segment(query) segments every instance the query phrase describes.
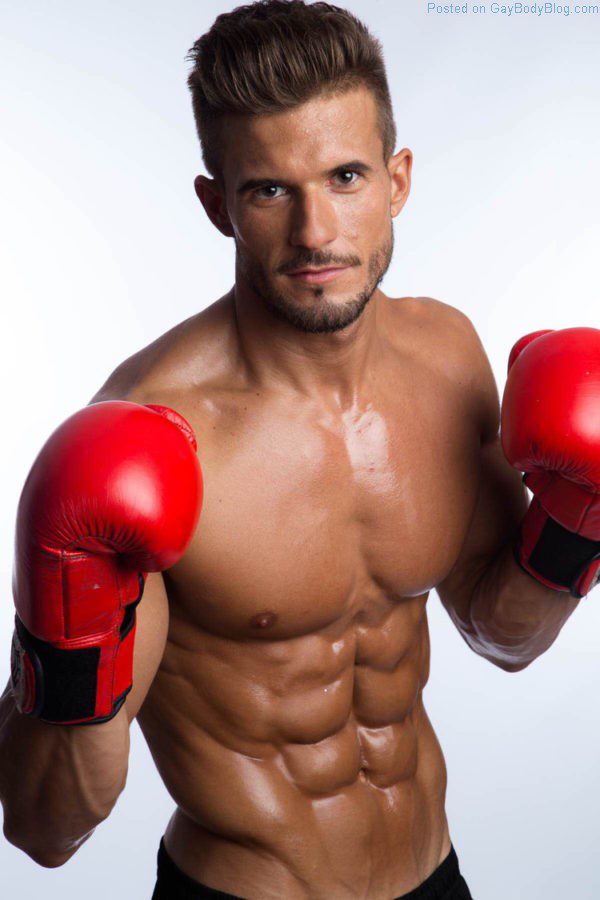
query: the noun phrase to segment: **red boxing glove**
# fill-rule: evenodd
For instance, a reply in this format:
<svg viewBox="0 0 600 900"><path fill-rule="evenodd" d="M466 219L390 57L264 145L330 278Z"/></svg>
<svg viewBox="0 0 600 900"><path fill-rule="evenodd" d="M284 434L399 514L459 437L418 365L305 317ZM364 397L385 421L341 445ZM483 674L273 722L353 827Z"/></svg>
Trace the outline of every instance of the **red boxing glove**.
<svg viewBox="0 0 600 900"><path fill-rule="evenodd" d="M543 584L555 589L568 591L576 598L586 595L600 580L600 329L577 327L562 330L534 332L520 339L511 351L502 407L501 439L505 456L514 467L525 472L523 480L535 496L521 523L515 544L515 555L520 565Z"/></svg>
<svg viewBox="0 0 600 900"><path fill-rule="evenodd" d="M202 503L203 485L193 432L188 423L172 409L120 401L97 402L75 413L55 430L38 455L27 478L18 504L13 589L16 611L10 672L18 710L56 724L86 724L107 721L117 714L131 688L136 607L141 598L146 573L168 569L180 559L194 534Z"/></svg>

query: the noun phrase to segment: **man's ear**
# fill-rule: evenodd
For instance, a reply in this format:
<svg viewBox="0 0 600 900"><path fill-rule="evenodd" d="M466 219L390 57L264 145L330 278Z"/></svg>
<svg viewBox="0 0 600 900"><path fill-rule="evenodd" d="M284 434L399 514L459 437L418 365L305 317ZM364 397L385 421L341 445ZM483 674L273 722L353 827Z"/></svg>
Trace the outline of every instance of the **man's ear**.
<svg viewBox="0 0 600 900"><path fill-rule="evenodd" d="M387 164L389 174L391 181L391 186L390 209L392 217L397 216L403 207L410 194L412 161L413 157L412 153L408 148L404 148L396 154L391 157Z"/></svg>
<svg viewBox="0 0 600 900"><path fill-rule="evenodd" d="M227 211L224 191L215 180L199 174L194 180L194 186L196 194L203 206L208 217L215 227L224 235L228 237L233 237L234 233Z"/></svg>

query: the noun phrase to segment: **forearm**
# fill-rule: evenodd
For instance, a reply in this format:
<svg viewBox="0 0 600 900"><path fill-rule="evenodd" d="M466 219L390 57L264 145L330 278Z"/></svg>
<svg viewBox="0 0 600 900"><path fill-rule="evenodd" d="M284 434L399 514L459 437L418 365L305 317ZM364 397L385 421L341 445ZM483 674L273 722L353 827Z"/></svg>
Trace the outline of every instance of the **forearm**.
<svg viewBox="0 0 600 900"><path fill-rule="evenodd" d="M42 865L55 866L64 863L92 833L96 826L108 816L125 784L127 773L129 749L129 728L125 706L112 720L98 725L70 726L48 724L36 718L20 714L15 706L12 690L8 686L0 701L0 797L4 810L4 832L7 839Z"/></svg>
<svg viewBox="0 0 600 900"><path fill-rule="evenodd" d="M468 642L475 651L507 671L517 671L524 668L546 651L553 643L567 620L577 607L580 601L567 592L548 588L527 573L517 564L510 543L483 573L471 595Z"/></svg>

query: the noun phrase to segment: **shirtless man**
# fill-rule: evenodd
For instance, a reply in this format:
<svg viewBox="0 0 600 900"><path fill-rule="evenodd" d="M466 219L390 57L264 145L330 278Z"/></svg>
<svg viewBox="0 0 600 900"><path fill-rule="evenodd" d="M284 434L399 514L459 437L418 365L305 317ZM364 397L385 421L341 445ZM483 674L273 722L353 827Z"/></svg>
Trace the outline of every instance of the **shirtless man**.
<svg viewBox="0 0 600 900"><path fill-rule="evenodd" d="M235 283L225 295L120 365L84 412L109 414L123 402L166 406L186 419L196 436L205 492L200 520L178 562L153 565L137 610L132 687L109 716L89 716L86 728L23 714L15 703L20 658L0 704L0 788L7 838L43 866L62 866L112 810L126 782L130 723L137 717L163 781L177 805L160 846L155 898L240 897L255 900L310 900L468 898L445 816L446 769L441 749L423 704L430 654L426 602L433 587L470 648L507 672L519 672L551 645L580 598L534 565L527 545L518 564L512 548L529 504L519 471L508 463L499 441L499 396L485 352L468 317L449 305L427 297L389 298L378 288L392 257L393 223L410 194L411 150L384 155L377 99L368 84L359 80L335 95L325 90L275 113L227 117L221 133L223 180L197 176L196 191L211 221L236 247ZM294 60L294 24L314 25L323 10L295 5L297 19L270 3L270 26L284 15L292 30L284 54ZM182 497L194 493L194 476L184 463L166 467L178 477ZM510 399L520 424L528 417L518 404L527 370L515 365L520 374ZM142 426L136 444L164 449ZM183 501L167 493L166 522ZM518 461L518 425L511 430L514 461ZM591 587L597 571L588 563L585 588ZM161 417L143 409L151 430ZM250 28L239 13L229 26ZM19 610L23 576L14 589ZM342 26L356 27L340 10Z"/></svg>

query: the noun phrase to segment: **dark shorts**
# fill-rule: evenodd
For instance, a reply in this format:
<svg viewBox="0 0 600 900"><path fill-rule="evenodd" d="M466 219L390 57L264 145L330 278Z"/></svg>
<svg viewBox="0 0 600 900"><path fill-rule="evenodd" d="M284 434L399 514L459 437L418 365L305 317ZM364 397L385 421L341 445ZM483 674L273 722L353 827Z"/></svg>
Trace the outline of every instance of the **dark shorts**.
<svg viewBox="0 0 600 900"><path fill-rule="evenodd" d="M169 856L161 837L157 860L157 880L151 900L196 900L202 898L234 898L234 900L243 900L237 896L208 887L193 879L180 870ZM464 879L460 873L458 859L453 846L448 856L428 878L414 890L402 895L402 900L474 900Z"/></svg>

